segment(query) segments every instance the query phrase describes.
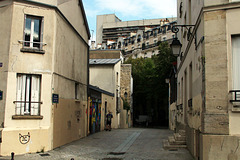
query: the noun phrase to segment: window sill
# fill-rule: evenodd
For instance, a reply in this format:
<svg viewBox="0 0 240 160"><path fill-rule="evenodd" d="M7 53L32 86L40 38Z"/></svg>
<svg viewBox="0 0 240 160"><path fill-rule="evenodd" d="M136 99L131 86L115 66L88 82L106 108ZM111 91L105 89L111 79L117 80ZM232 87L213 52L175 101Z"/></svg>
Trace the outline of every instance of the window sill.
<svg viewBox="0 0 240 160"><path fill-rule="evenodd" d="M14 115L13 114L12 119L18 120L16 119L36 119L40 120L43 119L43 116L39 116L33 115L34 116L28 115Z"/></svg>
<svg viewBox="0 0 240 160"><path fill-rule="evenodd" d="M44 54L45 54L45 51L43 50L41 50L33 48L21 48L20 51L22 52L31 53Z"/></svg>

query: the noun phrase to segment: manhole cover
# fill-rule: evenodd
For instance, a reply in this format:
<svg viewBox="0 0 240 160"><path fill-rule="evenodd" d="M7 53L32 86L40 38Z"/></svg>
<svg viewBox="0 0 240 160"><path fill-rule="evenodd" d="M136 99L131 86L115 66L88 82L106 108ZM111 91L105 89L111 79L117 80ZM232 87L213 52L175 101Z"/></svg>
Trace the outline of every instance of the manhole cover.
<svg viewBox="0 0 240 160"><path fill-rule="evenodd" d="M101 160L124 160L121 158L104 158Z"/></svg>
<svg viewBox="0 0 240 160"><path fill-rule="evenodd" d="M126 153L124 152L111 152L108 154L113 155L122 155Z"/></svg>
<svg viewBox="0 0 240 160"><path fill-rule="evenodd" d="M45 154L40 154L40 156L49 156L51 155L47 153Z"/></svg>

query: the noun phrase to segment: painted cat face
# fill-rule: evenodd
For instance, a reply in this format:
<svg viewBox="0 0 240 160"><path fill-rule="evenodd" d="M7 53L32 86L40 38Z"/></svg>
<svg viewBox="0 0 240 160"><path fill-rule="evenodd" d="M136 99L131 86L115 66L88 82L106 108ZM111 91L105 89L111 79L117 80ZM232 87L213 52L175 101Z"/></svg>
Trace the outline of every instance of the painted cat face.
<svg viewBox="0 0 240 160"><path fill-rule="evenodd" d="M27 144L30 140L30 134L28 131L28 135L21 135L19 132L19 140L21 144Z"/></svg>

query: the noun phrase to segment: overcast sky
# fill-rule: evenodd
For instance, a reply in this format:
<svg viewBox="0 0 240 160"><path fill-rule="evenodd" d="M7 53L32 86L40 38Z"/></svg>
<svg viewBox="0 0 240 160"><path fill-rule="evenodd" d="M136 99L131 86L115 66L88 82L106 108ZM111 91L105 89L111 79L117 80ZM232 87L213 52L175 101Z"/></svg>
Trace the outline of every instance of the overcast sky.
<svg viewBox="0 0 240 160"><path fill-rule="evenodd" d="M177 9L176 2L178 0L82 0L83 2L90 30L92 36L92 30L94 30L93 37L95 41L96 19L96 15L108 14L112 14L115 13L117 17L121 19L122 21L137 20L148 19L165 18L176 17L177 15Z"/></svg>

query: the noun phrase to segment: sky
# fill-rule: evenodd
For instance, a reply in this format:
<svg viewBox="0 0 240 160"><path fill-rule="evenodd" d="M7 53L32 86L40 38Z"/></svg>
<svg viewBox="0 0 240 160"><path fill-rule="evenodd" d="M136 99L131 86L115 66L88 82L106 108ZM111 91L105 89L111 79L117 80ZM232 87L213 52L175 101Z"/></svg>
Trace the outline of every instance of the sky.
<svg viewBox="0 0 240 160"><path fill-rule="evenodd" d="M176 17L177 15L177 0L82 0L86 14L90 31L92 36L91 40L95 40L96 30L96 15L110 14L114 14L120 19L123 21L139 20L148 19L167 18Z"/></svg>

